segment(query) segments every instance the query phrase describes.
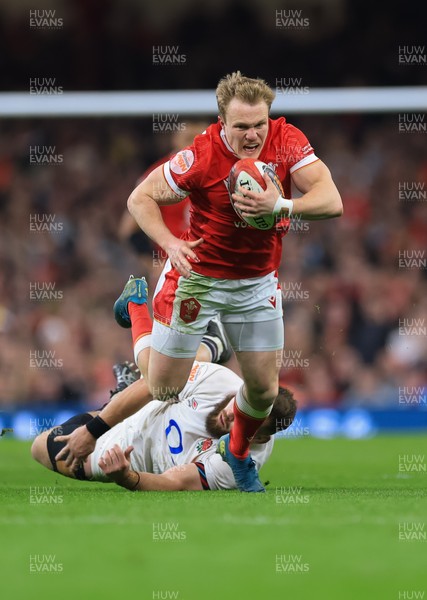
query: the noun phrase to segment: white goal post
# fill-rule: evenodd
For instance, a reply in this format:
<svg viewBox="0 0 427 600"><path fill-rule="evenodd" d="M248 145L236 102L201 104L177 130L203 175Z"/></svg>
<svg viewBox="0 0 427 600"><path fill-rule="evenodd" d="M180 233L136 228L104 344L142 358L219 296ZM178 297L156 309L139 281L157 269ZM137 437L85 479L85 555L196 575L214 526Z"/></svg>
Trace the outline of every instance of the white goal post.
<svg viewBox="0 0 427 600"><path fill-rule="evenodd" d="M160 91L84 92L63 92L61 87L48 93L12 92L0 93L0 118L55 117L98 117L113 116L117 117L150 116L157 114L176 114L190 116L197 116L217 114L217 108L214 90L187 90L183 91L171 90ZM427 111L427 86L408 87L318 88L296 90L292 93L281 93L279 88L271 110L272 114L320 114L394 112L405 111Z"/></svg>

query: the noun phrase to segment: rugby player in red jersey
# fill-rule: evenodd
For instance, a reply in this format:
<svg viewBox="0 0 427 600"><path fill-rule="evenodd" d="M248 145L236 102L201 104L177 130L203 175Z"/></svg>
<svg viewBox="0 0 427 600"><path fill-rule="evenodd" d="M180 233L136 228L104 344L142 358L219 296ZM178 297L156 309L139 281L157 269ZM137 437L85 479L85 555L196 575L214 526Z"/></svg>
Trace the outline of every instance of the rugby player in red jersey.
<svg viewBox="0 0 427 600"><path fill-rule="evenodd" d="M326 219L340 216L343 210L340 196L327 167L315 154L305 135L282 117L274 120L268 115L275 94L263 80L248 78L237 72L222 78L216 90L219 112L219 120L167 162L153 171L133 192L128 201L129 210L143 231L168 254L169 259L159 280L153 299L154 326L149 336L152 326L147 307L146 344L151 347L146 373L148 383L155 397L173 395L183 388L188 378L198 346L210 320L219 315L238 360L244 383L236 395L234 408L235 418L232 433L220 439L219 452L232 469L239 489L250 492L264 492L249 452L249 443L269 413L278 391L278 365L275 353L283 349L283 329L281 299L277 276L281 255L283 227L263 231L242 226L229 199L227 180L231 168L241 157L258 159L272 166L281 181L285 195L283 199L269 178L265 175L266 189L261 194L244 190L245 196L232 196L245 217L274 213L279 220L289 218L292 213L303 219ZM181 239L173 235L163 221L159 206L181 201L188 196L190 200L190 226ZM134 303L142 306L146 301L146 288L144 279L131 279L115 305L116 320L123 326L130 326L129 311ZM291 181L303 195L291 200ZM141 351L144 343L143 335L139 341Z"/></svg>
<svg viewBox="0 0 427 600"><path fill-rule="evenodd" d="M171 151L166 155L148 167L138 179L136 185L140 184L154 169L163 164L184 147L191 143L196 135L202 133L210 123L203 121L190 121L187 123L181 123L182 127L172 133L170 141ZM167 227L174 235L178 237L188 229L188 200L179 203L161 206L162 217ZM119 238L123 241L132 241L132 237L139 232L142 235L141 229L127 209L126 209L121 218L118 229ZM145 245L137 242L136 241L135 246L137 250L141 244L145 250Z"/></svg>

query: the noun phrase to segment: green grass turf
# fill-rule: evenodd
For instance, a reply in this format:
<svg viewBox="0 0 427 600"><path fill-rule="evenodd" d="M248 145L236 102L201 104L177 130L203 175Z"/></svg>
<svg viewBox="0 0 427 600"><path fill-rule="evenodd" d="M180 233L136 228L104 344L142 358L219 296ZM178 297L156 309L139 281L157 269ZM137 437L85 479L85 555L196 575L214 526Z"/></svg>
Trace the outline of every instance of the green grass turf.
<svg viewBox="0 0 427 600"><path fill-rule="evenodd" d="M422 455L424 466L427 458L425 438L395 436L360 441L300 439L278 440L271 461L262 470L261 479L270 481L267 494L252 495L233 492L163 493L129 493L115 486L72 481L46 470L30 460L28 444L5 438L0 439L0 465L1 597L9 599L88 599L139 598L270 600L288 599L369 600L427 597L427 542L419 532L413 540L399 540L399 522L427 528L427 475L423 470L399 473L399 455ZM50 556L57 572L30 572L30 555ZM300 556L304 572L276 571L276 556L285 557L286 561ZM153 525L161 528L176 527L181 539L153 540ZM276 490L276 486L302 488L298 495L287 495L288 490ZM30 502L31 494L44 499L54 499L51 503L35 504ZM297 496L302 496L303 503L288 503ZM39 488L32 494L31 487Z"/></svg>

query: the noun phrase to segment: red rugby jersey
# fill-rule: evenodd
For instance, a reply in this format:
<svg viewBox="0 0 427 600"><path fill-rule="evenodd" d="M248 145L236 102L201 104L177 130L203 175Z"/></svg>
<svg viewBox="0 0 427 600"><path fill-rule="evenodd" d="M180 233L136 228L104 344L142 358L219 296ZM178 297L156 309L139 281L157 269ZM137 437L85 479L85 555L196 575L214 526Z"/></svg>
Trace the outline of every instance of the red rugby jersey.
<svg viewBox="0 0 427 600"><path fill-rule="evenodd" d="M174 155L163 167L165 177L172 190L183 198L190 195L190 226L182 238L193 241L203 236L204 241L196 250L200 263L192 263L193 271L214 278L234 279L260 277L277 269L280 265L283 229L258 230L250 227L238 217L230 201L226 183L231 167L239 159L230 146L219 122L208 127L203 134L196 136L192 144ZM258 159L273 167L282 183L285 197L289 198L291 193L290 173L317 160L313 150L304 134L281 117L276 120L269 119L269 131L262 150Z"/></svg>

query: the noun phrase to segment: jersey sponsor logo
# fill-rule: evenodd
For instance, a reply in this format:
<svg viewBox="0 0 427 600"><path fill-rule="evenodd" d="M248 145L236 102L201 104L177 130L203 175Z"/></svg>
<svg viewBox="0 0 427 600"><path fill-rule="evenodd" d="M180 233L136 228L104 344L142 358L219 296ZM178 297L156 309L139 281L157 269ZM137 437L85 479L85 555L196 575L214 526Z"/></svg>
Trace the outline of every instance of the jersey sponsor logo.
<svg viewBox="0 0 427 600"><path fill-rule="evenodd" d="M170 161L170 170L174 173L180 175L186 173L190 169L194 162L194 153L190 150L184 150L177 153Z"/></svg>
<svg viewBox="0 0 427 600"><path fill-rule="evenodd" d="M211 448L213 444L213 440L210 438L206 438L208 439L203 439L199 441L196 445L196 451L199 453L205 452L210 448Z"/></svg>
<svg viewBox="0 0 427 600"><path fill-rule="evenodd" d="M200 303L194 298L189 298L181 301L180 312L180 318L186 323L190 323L195 321L200 311L201 307Z"/></svg>
<svg viewBox="0 0 427 600"><path fill-rule="evenodd" d="M309 153L313 151L313 149L310 143L306 144L301 150L304 155L308 155Z"/></svg>
<svg viewBox="0 0 427 600"><path fill-rule="evenodd" d="M198 373L200 369L200 365L199 364L195 364L192 368L188 379L189 382L194 382L197 377Z"/></svg>

